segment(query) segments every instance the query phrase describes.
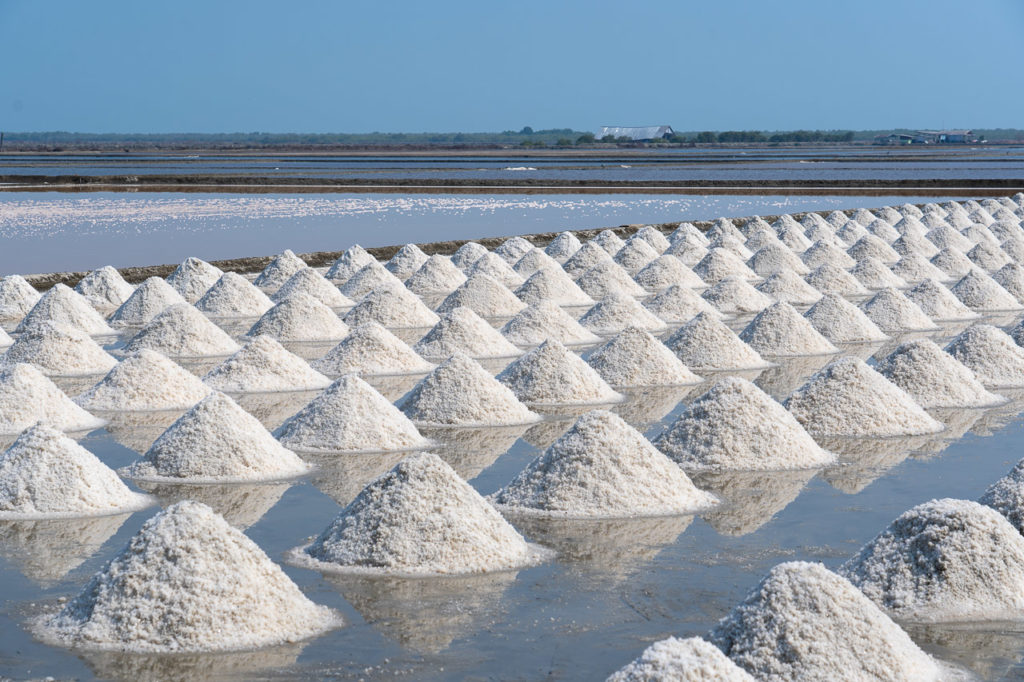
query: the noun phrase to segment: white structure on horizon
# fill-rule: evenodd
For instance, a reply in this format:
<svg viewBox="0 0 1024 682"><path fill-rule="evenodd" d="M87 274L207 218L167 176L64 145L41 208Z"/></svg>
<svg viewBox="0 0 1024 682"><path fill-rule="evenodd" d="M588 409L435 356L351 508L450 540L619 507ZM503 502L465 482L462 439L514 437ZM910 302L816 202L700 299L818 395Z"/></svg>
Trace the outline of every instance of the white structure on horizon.
<svg viewBox="0 0 1024 682"><path fill-rule="evenodd" d="M598 140L610 134L616 138L625 137L630 138L631 141L639 141L656 140L669 138L674 135L674 131L671 126L664 125L660 126L627 127L621 126L602 126L595 134L596 139Z"/></svg>

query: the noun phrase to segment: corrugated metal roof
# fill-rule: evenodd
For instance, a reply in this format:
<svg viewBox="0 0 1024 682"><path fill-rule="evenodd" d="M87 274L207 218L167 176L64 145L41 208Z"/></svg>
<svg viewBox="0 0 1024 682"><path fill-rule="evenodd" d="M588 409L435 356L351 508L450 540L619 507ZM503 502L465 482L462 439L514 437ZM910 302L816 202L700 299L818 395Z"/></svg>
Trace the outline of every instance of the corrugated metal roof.
<svg viewBox="0 0 1024 682"><path fill-rule="evenodd" d="M612 135L616 137L627 137L634 140L658 139L667 135L671 136L674 132L671 126L662 125L662 126L627 127L623 126L602 126L595 136L599 139L607 135Z"/></svg>

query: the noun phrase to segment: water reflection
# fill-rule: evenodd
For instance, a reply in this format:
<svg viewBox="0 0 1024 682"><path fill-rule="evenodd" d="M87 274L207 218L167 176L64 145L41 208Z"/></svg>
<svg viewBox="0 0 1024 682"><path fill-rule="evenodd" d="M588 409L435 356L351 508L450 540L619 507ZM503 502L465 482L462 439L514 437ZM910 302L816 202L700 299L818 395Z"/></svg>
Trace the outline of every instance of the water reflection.
<svg viewBox="0 0 1024 682"><path fill-rule="evenodd" d="M230 394L237 404L247 412L255 417L269 430L273 430L319 395L319 390L286 392L264 393Z"/></svg>
<svg viewBox="0 0 1024 682"><path fill-rule="evenodd" d="M912 452L922 450L929 440L929 436L917 436L913 437L876 439L866 438L821 438L817 440L822 447L839 455L841 463L822 472L822 478L836 489L848 494L855 494L860 492L891 469L904 461Z"/></svg>
<svg viewBox="0 0 1024 682"><path fill-rule="evenodd" d="M917 460L926 460L936 457L961 438L982 417L984 410L974 409L940 408L928 410L930 415L945 425L946 429L927 438L910 456Z"/></svg>
<svg viewBox="0 0 1024 682"><path fill-rule="evenodd" d="M405 452L384 452L380 453L302 453L306 460L319 466L312 476L312 484L318 489L343 507L348 505L368 484L391 469L409 453Z"/></svg>
<svg viewBox="0 0 1024 682"><path fill-rule="evenodd" d="M967 668L984 679L1004 679L1015 665L1024 661L1024 632L1021 628L1021 623L989 623L974 625L901 623L901 625L921 647L938 658Z"/></svg>
<svg viewBox="0 0 1024 682"><path fill-rule="evenodd" d="M143 654L119 652L91 651L78 652L79 656L99 678L147 682L185 682L218 678L251 679L257 673L264 673L294 666L306 643L302 642L250 651L185 654Z"/></svg>
<svg viewBox="0 0 1024 682"><path fill-rule="evenodd" d="M470 481L511 448L518 438L526 432L528 426L524 425L517 426L464 428L440 427L420 428L421 435L440 444L433 450L465 480Z"/></svg>
<svg viewBox="0 0 1024 682"><path fill-rule="evenodd" d="M396 402L412 389L425 375L423 374L407 375L367 376L361 376L364 380L391 402Z"/></svg>
<svg viewBox="0 0 1024 682"><path fill-rule="evenodd" d="M163 411L93 413L109 421L105 428L114 440L125 447L140 453L145 453L159 436L182 415L185 410L161 410Z"/></svg>
<svg viewBox="0 0 1024 682"><path fill-rule="evenodd" d="M723 504L700 515L718 534L729 536L742 536L757 531L797 498L804 487L818 473L817 469L803 470L771 471L730 471L690 473L691 478L698 487L716 494L723 499Z"/></svg>
<svg viewBox="0 0 1024 682"><path fill-rule="evenodd" d="M809 377L830 362L836 359L837 355L817 355L791 358L768 358L774 362L780 362L778 366L771 367L762 371L754 382L757 386L777 400L782 401L805 383Z"/></svg>
<svg viewBox="0 0 1024 682"><path fill-rule="evenodd" d="M131 514L120 514L107 516L34 520L0 521L0 555L15 564L24 576L43 587L47 587L60 581L70 572L98 552L105 542L114 536Z"/></svg>
<svg viewBox="0 0 1024 682"><path fill-rule="evenodd" d="M619 415L626 422L642 433L665 418L684 402L706 391L708 386L705 382L697 385L652 387L622 390L629 396L629 400L613 407L612 411Z"/></svg>
<svg viewBox="0 0 1024 682"><path fill-rule="evenodd" d="M158 483L140 480L135 482L140 488L156 496L164 507L182 500L192 500L206 504L223 517L232 525L244 530L258 521L276 504L293 482L281 482L262 484L190 484Z"/></svg>
<svg viewBox="0 0 1024 682"><path fill-rule="evenodd" d="M1017 389L1015 390L1000 390L996 392L1010 399L1006 404L985 410L981 416L969 430L976 435L985 437L990 436L1015 421L1024 410L1024 390Z"/></svg>
<svg viewBox="0 0 1024 682"><path fill-rule="evenodd" d="M575 420L573 419L550 419L538 423L530 427L522 436L523 440L541 451L545 450L562 435L571 428Z"/></svg>

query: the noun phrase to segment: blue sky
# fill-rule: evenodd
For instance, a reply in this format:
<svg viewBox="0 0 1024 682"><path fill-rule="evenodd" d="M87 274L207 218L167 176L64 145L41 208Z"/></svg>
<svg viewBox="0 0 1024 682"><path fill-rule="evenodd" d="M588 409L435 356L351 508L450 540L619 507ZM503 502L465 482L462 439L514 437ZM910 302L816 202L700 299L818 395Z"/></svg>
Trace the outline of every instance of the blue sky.
<svg viewBox="0 0 1024 682"><path fill-rule="evenodd" d="M762 1L755 0L594 2L546 0L497 3L480 1L376 2L178 0L163 3L135 0L0 0L0 129L100 132L233 132L487 131L508 129L668 123L682 130L929 127L1024 127L1024 2L1017 0Z"/></svg>

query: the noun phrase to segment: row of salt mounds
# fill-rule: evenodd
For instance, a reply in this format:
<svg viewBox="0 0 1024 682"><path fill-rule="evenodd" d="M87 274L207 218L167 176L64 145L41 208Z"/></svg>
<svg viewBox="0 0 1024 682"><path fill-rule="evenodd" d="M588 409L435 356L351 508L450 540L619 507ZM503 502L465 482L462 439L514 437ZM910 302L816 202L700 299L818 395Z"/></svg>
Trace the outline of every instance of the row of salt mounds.
<svg viewBox="0 0 1024 682"><path fill-rule="evenodd" d="M60 327L50 323L45 323L24 331L2 357L3 364L31 363L45 374L51 376L79 376L95 374L104 374L114 367L117 361L100 347L90 336L72 327Z"/></svg>
<svg viewBox="0 0 1024 682"><path fill-rule="evenodd" d="M723 314L738 314L755 313L765 309L774 302L771 297L758 291L748 282L741 278L733 277L724 277L700 295Z"/></svg>
<svg viewBox="0 0 1024 682"><path fill-rule="evenodd" d="M840 296L832 293L827 293L805 313L804 317L821 335L833 343L857 343L883 341L889 338L862 310Z"/></svg>
<svg viewBox="0 0 1024 682"><path fill-rule="evenodd" d="M861 305L862 310L879 328L886 332L929 331L934 331L940 328L912 301L892 287L881 289L873 297Z"/></svg>
<svg viewBox="0 0 1024 682"><path fill-rule="evenodd" d="M1024 386L1024 348L1018 346L1010 336L994 326L985 324L975 324L962 332L947 345L945 350L957 360L972 370L980 381L987 387L991 388Z"/></svg>
<svg viewBox="0 0 1024 682"><path fill-rule="evenodd" d="M830 354L840 352L830 341L817 331L809 321L803 317L788 303L778 302L764 309L739 334L740 339L762 355L777 356L801 356Z"/></svg>
<svg viewBox="0 0 1024 682"><path fill-rule="evenodd" d="M326 279L337 284L341 284L347 281L366 265L376 261L364 248L357 244L348 248L334 262L325 274Z"/></svg>
<svg viewBox="0 0 1024 682"><path fill-rule="evenodd" d="M73 402L50 380L31 364L16 364L0 369L0 433L16 434L40 421L44 421L56 428L67 432L86 431L102 427L106 422L93 416Z"/></svg>
<svg viewBox="0 0 1024 682"><path fill-rule="evenodd" d="M245 345L242 349L208 372L203 379L204 383L216 390L235 393L316 390L325 388L331 384L330 379L311 368L306 361L290 352L269 336L258 336Z"/></svg>
<svg viewBox="0 0 1024 682"><path fill-rule="evenodd" d="M943 425L934 419L904 391L859 359L846 357L831 363L811 377L805 384L786 400L785 406L811 434L822 436L886 437L936 433L943 430Z"/></svg>
<svg viewBox="0 0 1024 682"><path fill-rule="evenodd" d="M100 312L110 312L123 304L132 294L135 288L123 279L119 272L111 266L105 266L89 273L77 284L74 290L85 298Z"/></svg>
<svg viewBox="0 0 1024 682"><path fill-rule="evenodd" d="M1019 310L1023 307L1020 302L987 274L977 269L973 269L951 287L950 291L968 307L975 310Z"/></svg>
<svg viewBox="0 0 1024 682"><path fill-rule="evenodd" d="M325 278L312 268L306 267L298 271L290 278L270 297L273 302L280 302L297 293L304 293L314 297L326 305L333 308L350 307L356 304L341 292Z"/></svg>
<svg viewBox="0 0 1024 682"><path fill-rule="evenodd" d="M274 306L273 301L262 291L242 276L232 272L225 272L195 304L196 308L207 315L215 317L258 317Z"/></svg>
<svg viewBox="0 0 1024 682"><path fill-rule="evenodd" d="M851 583L817 563L789 562L775 566L753 591L720 622L711 634L710 640L736 663L757 679L779 681L847 679L932 682L943 678L943 671L937 663L917 646L906 633Z"/></svg>
<svg viewBox="0 0 1024 682"><path fill-rule="evenodd" d="M248 337L267 335L281 342L298 342L331 341L343 339L349 334L349 327L328 307L318 300L304 293L298 293L273 306L247 332Z"/></svg>
<svg viewBox="0 0 1024 682"><path fill-rule="evenodd" d="M587 311L579 320L579 324L594 333L608 335L614 334L629 326L633 326L649 331L661 331L666 329L668 325L629 295L613 294L602 300Z"/></svg>
<svg viewBox="0 0 1024 682"><path fill-rule="evenodd" d="M651 645L636 659L607 678L606 682L656 682L660 681L685 682L754 682L754 678L724 655L720 649L697 636L683 640L670 637Z"/></svg>
<svg viewBox="0 0 1024 682"><path fill-rule="evenodd" d="M418 453L406 457L392 469L369 484L310 545L291 552L288 557L296 563L321 570L416 575L447 575L512 570L537 563L549 554L532 546L490 505L445 462L434 454Z"/></svg>
<svg viewBox="0 0 1024 682"><path fill-rule="evenodd" d="M644 306L659 318L669 323L684 323L701 313L708 313L717 318L722 318L723 314L703 298L689 288L679 285L673 285L645 302Z"/></svg>
<svg viewBox="0 0 1024 682"><path fill-rule="evenodd" d="M354 328L348 336L321 358L312 363L312 368L331 376L339 376L351 373L366 375L390 375L423 374L433 370L435 365L425 360L404 342L377 322L370 322Z"/></svg>
<svg viewBox="0 0 1024 682"><path fill-rule="evenodd" d="M447 294L455 290L466 282L467 278L463 272L453 265L448 257L436 254L431 256L419 269L405 280L405 286L411 291L419 295L442 293Z"/></svg>
<svg viewBox="0 0 1024 682"><path fill-rule="evenodd" d="M903 621L937 621L1018 620L1024 612L1024 537L996 510L968 500L940 499L919 505L900 515L881 533L865 545L840 571L870 599Z"/></svg>
<svg viewBox="0 0 1024 682"><path fill-rule="evenodd" d="M112 325L123 326L141 326L146 324L163 311L173 305L189 303L180 294L165 281L158 277L150 277L138 286L132 294L108 319Z"/></svg>
<svg viewBox="0 0 1024 682"><path fill-rule="evenodd" d="M529 424L540 420L539 416L532 412L518 400L512 391L489 374L476 362L464 354L456 353L419 382L405 398L399 407L405 415L417 424L440 426L473 426Z"/></svg>
<svg viewBox="0 0 1024 682"><path fill-rule="evenodd" d="M971 310L960 301L950 290L935 279L926 279L907 292L906 297L917 305L930 318L937 321L966 320L979 318L980 314Z"/></svg>
<svg viewBox="0 0 1024 682"><path fill-rule="evenodd" d="M194 652L212 650L239 650L286 643L310 637L342 624L340 616L325 607L315 605L255 543L204 504L184 500L150 518L117 556L92 578L80 594L65 605L61 611L36 623L36 634L44 640L78 648L144 652Z"/></svg>
<svg viewBox="0 0 1024 682"><path fill-rule="evenodd" d="M385 264L385 268L400 279L405 280L417 271L429 258L417 245L409 243L401 247Z"/></svg>
<svg viewBox="0 0 1024 682"><path fill-rule="evenodd" d="M105 411L146 411L184 409L192 406L210 394L211 389L190 372L182 368L159 352L147 349L141 349L125 357L101 380L91 388L74 399L77 404L86 409Z"/></svg>
<svg viewBox="0 0 1024 682"><path fill-rule="evenodd" d="M257 419L245 411L226 395L214 392L192 407L160 435L141 460L123 470L127 477L144 480L235 481L279 480L304 475L311 468L293 453L279 444Z"/></svg>
<svg viewBox="0 0 1024 682"><path fill-rule="evenodd" d="M706 313L700 313L673 333L664 343L688 367L695 370L741 370L766 368L771 365L752 348L744 342L720 320Z"/></svg>
<svg viewBox="0 0 1024 682"><path fill-rule="evenodd" d="M541 301L550 301L559 305L570 306L594 305L594 299L584 291L560 268L542 267L535 272L520 286L513 293L527 305Z"/></svg>
<svg viewBox="0 0 1024 682"><path fill-rule="evenodd" d="M511 342L520 346L536 346L550 338L566 345L593 344L600 342L600 337L584 327L555 303L548 301L539 301L528 306L513 317L501 328L500 333Z"/></svg>
<svg viewBox="0 0 1024 682"><path fill-rule="evenodd" d="M253 283L262 289L275 291L283 285L290 277L308 265L291 251L287 249L281 253L275 256L256 278Z"/></svg>
<svg viewBox="0 0 1024 682"><path fill-rule="evenodd" d="M502 511L581 518L610 518L683 514L706 509L718 503L717 497L698 489L679 467L659 451L640 433L610 412L600 410L585 414L540 456L534 460L506 486L489 497Z"/></svg>
<svg viewBox="0 0 1024 682"><path fill-rule="evenodd" d="M42 295L20 275L9 275L0 278L0 318L13 319L21 319L37 304Z"/></svg>
<svg viewBox="0 0 1024 682"><path fill-rule="evenodd" d="M434 444L421 435L407 417L372 387L355 375L345 375L336 381L297 413L284 422L273 434L287 447L299 451L338 452L380 452L430 448Z"/></svg>
<svg viewBox="0 0 1024 682"><path fill-rule="evenodd" d="M90 452L47 424L40 422L24 431L0 457L0 519L23 518L44 518L117 514L141 509L154 503L150 497L131 491L116 474Z"/></svg>
<svg viewBox="0 0 1024 682"><path fill-rule="evenodd" d="M120 350L125 354L145 349L153 350L170 357L200 357L229 355L239 350L240 346L192 305L182 303L168 308L155 317L144 327Z"/></svg>
<svg viewBox="0 0 1024 682"><path fill-rule="evenodd" d="M879 372L910 395L924 408L973 408L988 407L1005 403L1007 398L988 392L972 371L940 348L932 340L922 339L904 343L892 352L878 367Z"/></svg>
<svg viewBox="0 0 1024 682"><path fill-rule="evenodd" d="M498 331L469 308L458 307L443 316L435 326L412 347L421 356L434 359L447 358L457 351L475 358L493 358L512 357L520 355L521 351L511 343Z"/></svg>
<svg viewBox="0 0 1024 682"><path fill-rule="evenodd" d="M21 333L41 324L49 322L62 326L75 328L89 335L112 335L117 334L96 311L85 298L59 282L39 298L15 329L15 333Z"/></svg>
<svg viewBox="0 0 1024 682"><path fill-rule="evenodd" d="M508 365L495 379L509 388L519 400L528 405L601 404L621 402L627 398L612 389L598 373L583 360L555 340L548 340Z"/></svg>
<svg viewBox="0 0 1024 682"><path fill-rule="evenodd" d="M991 507L1003 515L1019 532L1024 533L1024 459L1017 462L1009 472L990 486L978 500L982 504Z"/></svg>
<svg viewBox="0 0 1024 682"><path fill-rule="evenodd" d="M166 278L166 282L180 294L190 304L196 303L218 280L224 274L222 270L200 259L193 257L188 257Z"/></svg>
<svg viewBox="0 0 1024 682"><path fill-rule="evenodd" d="M709 390L686 407L684 411L654 442L655 446L686 469L703 470L764 470L818 468L833 463L836 456L822 449L787 410L751 382L737 377L729 377L718 382Z"/></svg>
<svg viewBox="0 0 1024 682"><path fill-rule="evenodd" d="M610 385L627 387L699 384L703 380L688 369L668 347L645 331L634 327L628 327L590 354L586 361Z"/></svg>
<svg viewBox="0 0 1024 682"><path fill-rule="evenodd" d="M346 324L354 326L374 321L391 328L415 328L432 326L440 320L439 316L429 309L418 297L400 285L396 287L386 286L371 291L354 307L345 315L344 320Z"/></svg>

